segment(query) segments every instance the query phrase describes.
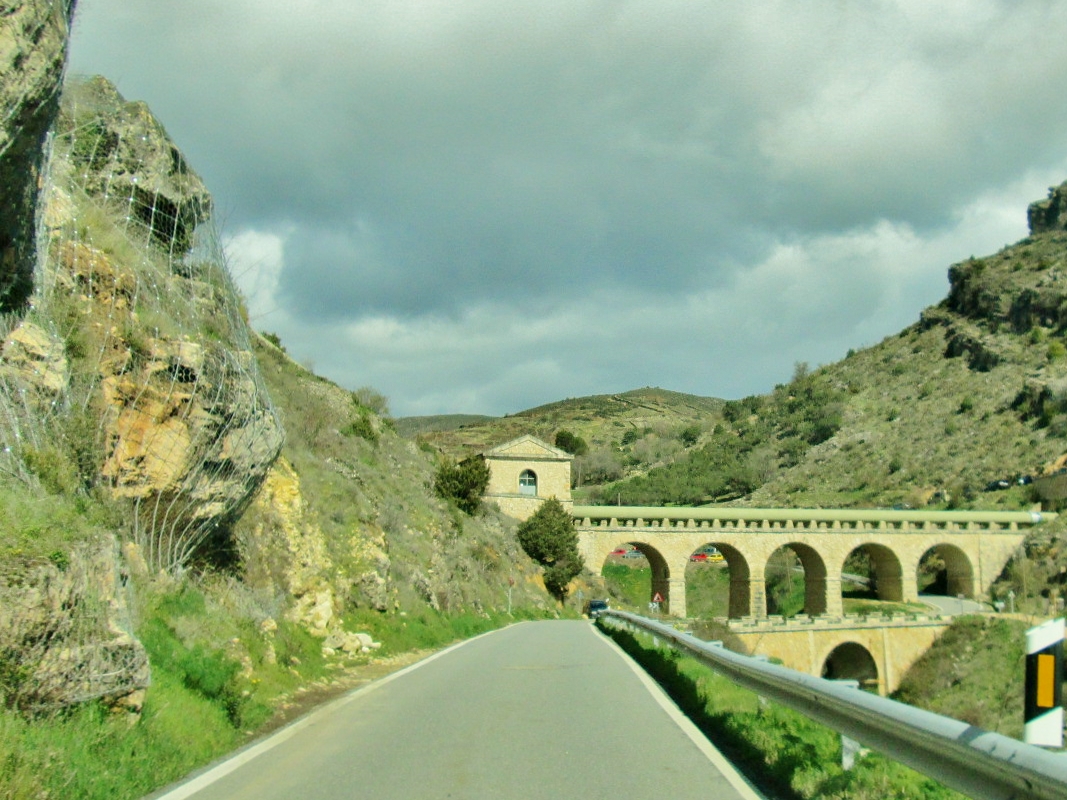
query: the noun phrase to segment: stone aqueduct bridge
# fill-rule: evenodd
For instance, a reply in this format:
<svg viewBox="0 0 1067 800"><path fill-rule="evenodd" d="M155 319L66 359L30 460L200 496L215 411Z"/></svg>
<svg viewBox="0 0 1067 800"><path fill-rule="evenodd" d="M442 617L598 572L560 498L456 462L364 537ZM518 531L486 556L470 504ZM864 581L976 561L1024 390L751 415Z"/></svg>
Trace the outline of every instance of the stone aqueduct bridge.
<svg viewBox="0 0 1067 800"><path fill-rule="evenodd" d="M1022 542L1028 529L1051 515L1034 512L942 512L875 510L603 507L572 506L582 557L594 572L620 544L632 544L643 552L652 568L651 596L662 596L661 609L672 616L685 618L685 571L691 554L704 545L715 545L730 567L730 629L750 651L779 658L788 666L808 673L876 681L881 694L893 690L908 667L929 647L948 623L937 617L860 618L843 616L841 582L846 558L857 549L868 552L879 600L917 603L919 562L931 551L939 554L946 566L947 595L982 598ZM797 555L804 568L806 617L789 621L767 616L764 569L773 553L786 545Z"/></svg>

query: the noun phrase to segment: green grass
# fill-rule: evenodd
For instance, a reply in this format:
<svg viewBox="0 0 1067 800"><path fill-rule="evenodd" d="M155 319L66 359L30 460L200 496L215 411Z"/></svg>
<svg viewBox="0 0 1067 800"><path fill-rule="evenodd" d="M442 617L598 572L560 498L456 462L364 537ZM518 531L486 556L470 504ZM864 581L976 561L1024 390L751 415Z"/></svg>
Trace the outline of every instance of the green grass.
<svg viewBox="0 0 1067 800"><path fill-rule="evenodd" d="M164 670L156 673L140 720L131 727L121 715L114 715L94 703L69 713L30 722L7 710L0 711L0 799L17 800L46 797L76 800L137 798L232 749L244 739L230 723L225 711Z"/></svg>
<svg viewBox="0 0 1067 800"><path fill-rule="evenodd" d="M613 563L609 561L602 567L601 575L604 577L609 596L617 606L621 606L627 609L645 612L651 595L651 568L643 561L644 566L632 567L624 563Z"/></svg>
<svg viewBox="0 0 1067 800"><path fill-rule="evenodd" d="M851 615L867 615L871 616L901 614L919 614L930 613L931 609L924 604L891 602L865 598L850 598L846 597L842 599L844 613Z"/></svg>
<svg viewBox="0 0 1067 800"><path fill-rule="evenodd" d="M1 479L0 484L0 563L9 571L21 565L30 566L50 561L54 563L78 544L96 540L104 533L110 512L106 506L88 497L40 492L14 479Z"/></svg>
<svg viewBox="0 0 1067 800"><path fill-rule="evenodd" d="M695 618L727 617L729 610L729 585L730 573L728 567L723 563L690 563L686 569L686 608L689 616Z"/></svg>
<svg viewBox="0 0 1067 800"><path fill-rule="evenodd" d="M447 614L428 609L414 613L383 613L365 609L355 609L346 613L344 620L346 629L365 631L381 644L380 655L386 656L409 651L437 648L505 626L513 622L555 616L547 610L540 611L529 607L517 607L509 614L499 611L493 611L482 614L470 613Z"/></svg>

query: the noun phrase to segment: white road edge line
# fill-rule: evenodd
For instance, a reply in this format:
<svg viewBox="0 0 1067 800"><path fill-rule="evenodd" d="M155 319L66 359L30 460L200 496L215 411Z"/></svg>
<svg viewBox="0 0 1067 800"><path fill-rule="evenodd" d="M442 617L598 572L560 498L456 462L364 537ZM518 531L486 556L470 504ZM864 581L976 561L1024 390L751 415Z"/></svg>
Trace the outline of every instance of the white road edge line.
<svg viewBox="0 0 1067 800"><path fill-rule="evenodd" d="M351 691L339 698L312 711L262 740L239 751L213 767L161 795L148 795L153 800L184 800L282 743L323 716L329 714L358 698L377 689L402 676L454 650L478 639L503 629L492 630L454 644L384 677Z"/></svg>
<svg viewBox="0 0 1067 800"><path fill-rule="evenodd" d="M617 652L626 662L669 716L683 731L706 757L720 772L745 800L767 800L707 738L666 693L664 689L627 653L612 639L606 635L597 636Z"/></svg>

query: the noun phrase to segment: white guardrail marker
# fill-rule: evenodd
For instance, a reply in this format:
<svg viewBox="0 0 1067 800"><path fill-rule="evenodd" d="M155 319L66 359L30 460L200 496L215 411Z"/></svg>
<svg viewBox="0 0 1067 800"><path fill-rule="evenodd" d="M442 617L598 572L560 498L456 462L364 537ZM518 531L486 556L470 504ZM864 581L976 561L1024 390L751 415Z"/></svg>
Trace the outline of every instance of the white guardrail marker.
<svg viewBox="0 0 1067 800"><path fill-rule="evenodd" d="M1054 747L1063 747L1064 710L1062 700L1063 662L1065 627L1065 619L1059 618L1030 629L1026 633L1025 713L1024 741L1030 744Z"/></svg>

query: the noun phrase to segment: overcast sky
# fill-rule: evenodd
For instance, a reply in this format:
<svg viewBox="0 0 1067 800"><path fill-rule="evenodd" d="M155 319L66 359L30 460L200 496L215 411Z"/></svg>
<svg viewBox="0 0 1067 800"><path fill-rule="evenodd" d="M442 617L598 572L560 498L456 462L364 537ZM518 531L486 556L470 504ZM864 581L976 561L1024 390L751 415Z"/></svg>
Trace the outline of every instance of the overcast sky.
<svg viewBox="0 0 1067 800"><path fill-rule="evenodd" d="M767 391L790 378L795 363L825 364L898 331L946 295L948 265L974 255L986 255L1027 235L1025 207L1067 178L1067 3L1029 1L733 2L646 0L79 0L69 69L109 77L128 99L146 101L213 192L235 277L245 293L256 329L277 333L294 357L348 389L371 386L386 395L396 416L444 413L509 414L554 400L652 386L728 399Z"/></svg>

